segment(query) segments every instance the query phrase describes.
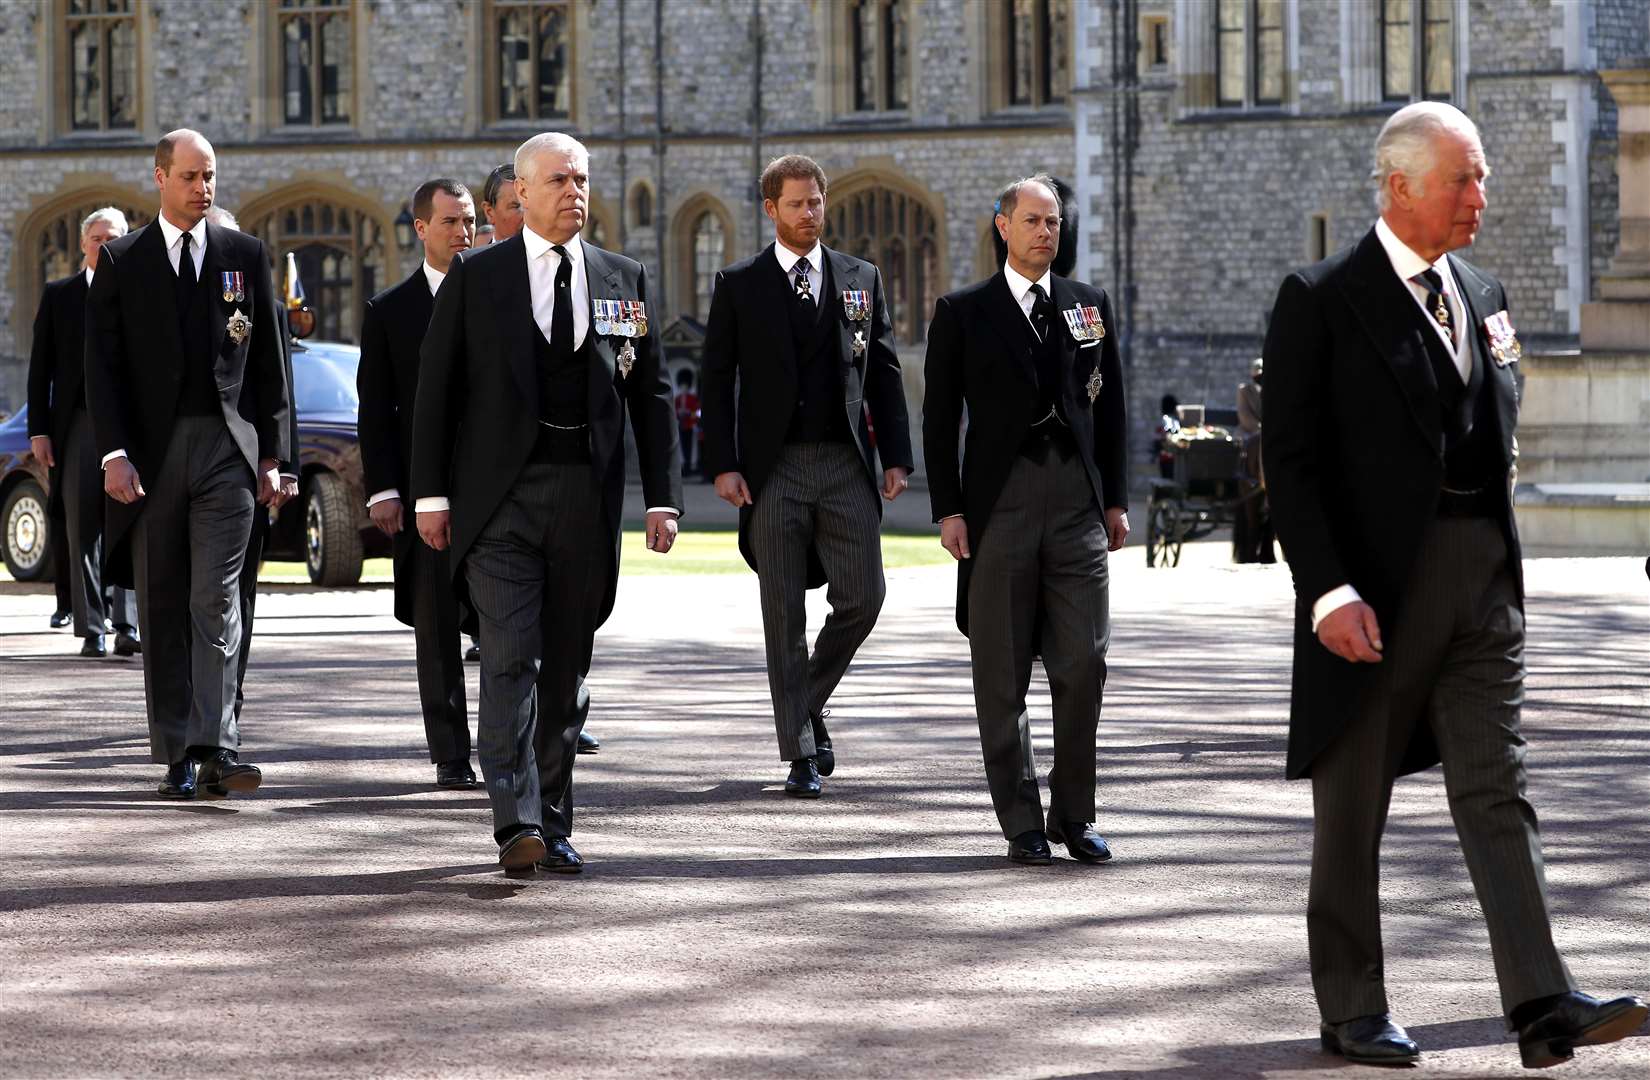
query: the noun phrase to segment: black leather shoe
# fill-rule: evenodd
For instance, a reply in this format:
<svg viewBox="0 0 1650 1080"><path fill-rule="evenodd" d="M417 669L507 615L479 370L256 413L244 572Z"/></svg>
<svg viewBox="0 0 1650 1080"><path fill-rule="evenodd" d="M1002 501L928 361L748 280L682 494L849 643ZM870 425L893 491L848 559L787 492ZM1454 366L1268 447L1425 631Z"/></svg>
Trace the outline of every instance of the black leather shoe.
<svg viewBox="0 0 1650 1080"><path fill-rule="evenodd" d="M822 791L819 770L815 758L809 757L797 759L791 763L791 768L785 784L785 793L789 796L800 798L819 798Z"/></svg>
<svg viewBox="0 0 1650 1080"><path fill-rule="evenodd" d="M61 610L53 613L50 619L50 626L54 629L61 628L69 624L72 620L72 612L65 610Z"/></svg>
<svg viewBox="0 0 1650 1080"><path fill-rule="evenodd" d="M164 798L185 800L194 798L196 791L196 766L194 761L186 758L182 761L169 764L165 780L160 784L157 793Z"/></svg>
<svg viewBox="0 0 1650 1080"><path fill-rule="evenodd" d="M456 759L458 760L436 763L436 782L439 789L466 790L477 787L477 779L467 759Z"/></svg>
<svg viewBox="0 0 1650 1080"><path fill-rule="evenodd" d="M104 658L107 654L103 635L90 635L85 638L79 653L80 657L95 658Z"/></svg>
<svg viewBox="0 0 1650 1080"><path fill-rule="evenodd" d="M1320 1027L1320 1045L1325 1052L1337 1054L1354 1063L1376 1065L1409 1065L1420 1061L1419 1047L1388 1014L1376 1014L1356 1018L1335 1024L1324 1022Z"/></svg>
<svg viewBox="0 0 1650 1080"><path fill-rule="evenodd" d="M546 842L546 853L536 861L537 868L544 871L568 874L581 873L585 862L571 844L569 839L564 837L551 837Z"/></svg>
<svg viewBox="0 0 1650 1080"><path fill-rule="evenodd" d="M1637 1030L1650 1014L1645 1001L1635 996L1625 996L1606 1002L1578 991L1570 991L1546 1000L1536 1017L1519 1026L1519 1047L1523 1065L1527 1068L1544 1068L1563 1063L1571 1058L1575 1047L1604 1044L1620 1040Z"/></svg>
<svg viewBox="0 0 1650 1080"><path fill-rule="evenodd" d="M225 749L219 749L201 762L196 776L197 794L203 793L215 797L223 797L233 793L249 793L256 790L261 784L261 771L255 766L239 763L235 752Z"/></svg>
<svg viewBox="0 0 1650 1080"><path fill-rule="evenodd" d="M1052 863L1052 855L1045 834L1039 830L1029 830L1014 837L1009 843L1008 858L1013 862L1028 865L1047 865Z"/></svg>
<svg viewBox="0 0 1650 1080"><path fill-rule="evenodd" d="M823 777L830 776L834 771L835 762L834 753L828 731L824 722L825 718L830 715L829 710L822 710L819 715L811 718L813 733L816 749L816 763L819 774Z"/></svg>
<svg viewBox="0 0 1650 1080"><path fill-rule="evenodd" d="M601 744L597 738L586 731L580 730L577 742L577 753L584 754L594 754L599 752Z"/></svg>
<svg viewBox="0 0 1650 1080"><path fill-rule="evenodd" d="M135 633L129 630L119 630L116 634L113 649L116 656L126 657L141 654L142 649L141 643Z"/></svg>
<svg viewBox="0 0 1650 1080"><path fill-rule="evenodd" d="M500 847L499 862L507 875L524 874L530 876L533 872L535 864L546 856L546 847L539 829L529 827L518 832Z"/></svg>
<svg viewBox="0 0 1650 1080"><path fill-rule="evenodd" d="M463 655L464 662L480 662L480 652L479 645L472 643L466 650Z"/></svg>
<svg viewBox="0 0 1650 1080"><path fill-rule="evenodd" d="M1110 861L1112 854L1106 841L1097 832L1089 822L1058 822L1051 819L1047 823L1047 838L1049 842L1064 844L1072 858L1085 863L1096 864Z"/></svg>

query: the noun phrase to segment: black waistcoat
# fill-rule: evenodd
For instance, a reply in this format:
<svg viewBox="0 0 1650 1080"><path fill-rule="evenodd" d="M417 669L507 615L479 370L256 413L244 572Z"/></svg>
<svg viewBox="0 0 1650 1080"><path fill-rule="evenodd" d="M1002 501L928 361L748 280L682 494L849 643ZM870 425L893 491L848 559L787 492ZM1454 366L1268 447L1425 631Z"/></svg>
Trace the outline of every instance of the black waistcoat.
<svg viewBox="0 0 1650 1080"><path fill-rule="evenodd" d="M797 402L787 434L787 442L849 442L852 438L845 412L841 358L839 297L832 287L828 265L820 276L824 283L814 304L805 305L795 297L794 286L790 287L789 322L797 365Z"/></svg>
<svg viewBox="0 0 1650 1080"><path fill-rule="evenodd" d="M584 342L578 350L573 350L571 341L552 343L548 341L529 311L526 316L530 323L539 393L539 419L561 427L572 427L588 423L588 389L589 351L593 346L595 335L592 329L587 331Z"/></svg>
<svg viewBox="0 0 1650 1080"><path fill-rule="evenodd" d="M1469 336L1467 346L1472 362L1469 381L1463 383L1456 365L1442 339L1433 327L1426 326L1423 336L1439 390L1438 398L1445 449L1445 486L1458 491L1474 490L1501 481L1502 463L1495 422L1493 397L1484 367L1484 358ZM1462 332L1471 335L1473 328L1463 327Z"/></svg>
<svg viewBox="0 0 1650 1080"><path fill-rule="evenodd" d="M204 259L200 279L190 295L188 305L180 311L180 337L183 353L183 376L177 412L181 415L204 416L222 415L222 407L216 384L213 348L212 308L220 300L218 284L207 279Z"/></svg>
<svg viewBox="0 0 1650 1080"><path fill-rule="evenodd" d="M1038 403L1036 415L1032 419L1033 424L1047 416L1051 409L1055 410L1062 421L1066 420L1066 407L1059 392L1062 367L1062 344L1055 324L1059 319L1051 317L1047 338L1041 342L1037 341L1036 334L1027 320L1026 329L1027 339L1033 343L1033 359L1037 377Z"/></svg>

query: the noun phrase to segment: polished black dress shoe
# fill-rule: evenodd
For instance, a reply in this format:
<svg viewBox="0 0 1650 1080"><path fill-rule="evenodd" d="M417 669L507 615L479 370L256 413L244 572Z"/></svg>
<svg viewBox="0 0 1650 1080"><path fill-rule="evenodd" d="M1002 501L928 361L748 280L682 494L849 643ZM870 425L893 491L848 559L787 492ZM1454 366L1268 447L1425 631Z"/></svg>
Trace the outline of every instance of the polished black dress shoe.
<svg viewBox="0 0 1650 1080"><path fill-rule="evenodd" d="M821 777L829 776L834 772L835 760L831 741L824 720L830 714L828 710L822 710L820 715L811 718L813 733L816 749L816 766Z"/></svg>
<svg viewBox="0 0 1650 1080"><path fill-rule="evenodd" d="M436 763L436 783L439 788L454 790L467 790L477 787L477 778L467 759Z"/></svg>
<svg viewBox="0 0 1650 1080"><path fill-rule="evenodd" d="M789 796L800 798L819 798L822 791L819 769L815 758L809 757L793 760L785 785L785 793Z"/></svg>
<svg viewBox="0 0 1650 1080"><path fill-rule="evenodd" d="M116 634L113 649L116 656L126 657L141 654L142 649L141 643L136 634L129 630L119 630Z"/></svg>
<svg viewBox="0 0 1650 1080"><path fill-rule="evenodd" d="M569 839L564 837L550 837L546 842L546 854L536 861L537 868L544 871L568 874L581 873L585 862L571 844Z"/></svg>
<svg viewBox="0 0 1650 1080"><path fill-rule="evenodd" d="M466 650L463 655L464 662L480 662L480 652L479 645L472 643Z"/></svg>
<svg viewBox="0 0 1650 1080"><path fill-rule="evenodd" d="M1058 822L1051 819L1047 823L1047 838L1049 842L1064 844L1073 858L1084 863L1095 864L1107 862L1113 857L1106 841L1098 834L1090 823L1078 822Z"/></svg>
<svg viewBox="0 0 1650 1080"><path fill-rule="evenodd" d="M196 766L194 760L186 758L182 761L170 764L163 782L159 785L157 793L164 798L185 800L194 798L196 791Z"/></svg>
<svg viewBox="0 0 1650 1080"><path fill-rule="evenodd" d="M601 744L599 740L588 732L581 730L578 737L576 752L582 754L593 754L599 752Z"/></svg>
<svg viewBox="0 0 1650 1080"><path fill-rule="evenodd" d="M103 635L90 635L85 638L79 653L80 657L95 658L104 658L107 654Z"/></svg>
<svg viewBox="0 0 1650 1080"><path fill-rule="evenodd" d="M197 793L221 798L232 793L249 793L256 790L261 784L261 771L255 766L239 763L235 752L225 749L218 749L200 763L196 777Z"/></svg>
<svg viewBox="0 0 1650 1080"><path fill-rule="evenodd" d="M1388 1014L1376 1014L1356 1018L1335 1024L1324 1022L1320 1027L1320 1045L1325 1052L1337 1054L1354 1063L1377 1065L1409 1065L1420 1061L1419 1047Z"/></svg>
<svg viewBox="0 0 1650 1080"><path fill-rule="evenodd" d="M69 624L72 620L72 612L64 610L60 610L53 613L50 619L50 626L54 629L61 628Z"/></svg>
<svg viewBox="0 0 1650 1080"><path fill-rule="evenodd" d="M1650 1012L1642 999L1630 995L1605 1002L1576 990L1522 1005L1512 1013L1518 1030L1520 1055L1525 1068L1546 1068L1571 1059L1574 1047L1607 1044L1624 1038L1642 1026Z"/></svg>
<svg viewBox="0 0 1650 1080"><path fill-rule="evenodd" d="M539 829L529 827L519 831L500 846L499 862L507 875L520 875L531 876L536 863L546 855L546 846Z"/></svg>
<svg viewBox="0 0 1650 1080"><path fill-rule="evenodd" d="M1049 865L1053 858L1045 834L1039 830L1029 830L1010 839L1008 857L1013 862L1028 865Z"/></svg>

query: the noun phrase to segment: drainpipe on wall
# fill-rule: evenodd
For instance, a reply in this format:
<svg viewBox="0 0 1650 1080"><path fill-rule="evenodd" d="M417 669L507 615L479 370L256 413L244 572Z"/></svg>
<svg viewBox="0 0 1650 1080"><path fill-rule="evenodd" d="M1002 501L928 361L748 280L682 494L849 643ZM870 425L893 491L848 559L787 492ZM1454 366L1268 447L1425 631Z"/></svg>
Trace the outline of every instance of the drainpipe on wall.
<svg viewBox="0 0 1650 1080"><path fill-rule="evenodd" d="M655 109L654 163L655 173L654 221L658 260L658 274L657 292L663 303L668 303L668 261L665 243L665 208L667 204L665 181L665 155L666 151L664 109L663 18L663 0L654 0L654 51ZM661 329L667 323L661 306Z"/></svg>
<svg viewBox="0 0 1650 1080"><path fill-rule="evenodd" d="M615 241L615 250L626 251L628 204L626 89L626 0L617 0L618 70L618 105L619 139L618 167L619 177L618 221Z"/></svg>
<svg viewBox="0 0 1650 1080"><path fill-rule="evenodd" d="M752 70L752 178L759 176L763 166L762 155L762 98L763 30L762 25L761 0L752 0L752 36L754 60ZM758 192L753 211L753 233L744 248L754 249L762 231L762 201Z"/></svg>

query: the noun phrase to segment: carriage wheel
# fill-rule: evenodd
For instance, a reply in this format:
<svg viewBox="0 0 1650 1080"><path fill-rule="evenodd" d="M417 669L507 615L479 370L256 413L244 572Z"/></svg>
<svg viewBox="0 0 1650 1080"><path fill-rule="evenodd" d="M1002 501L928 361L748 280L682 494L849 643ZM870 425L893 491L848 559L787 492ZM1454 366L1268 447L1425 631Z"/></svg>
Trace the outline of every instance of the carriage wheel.
<svg viewBox="0 0 1650 1080"><path fill-rule="evenodd" d="M1167 567L1177 567L1180 559L1182 539L1178 510L1175 502L1168 500L1158 500L1149 507L1147 562L1149 566L1161 565Z"/></svg>

